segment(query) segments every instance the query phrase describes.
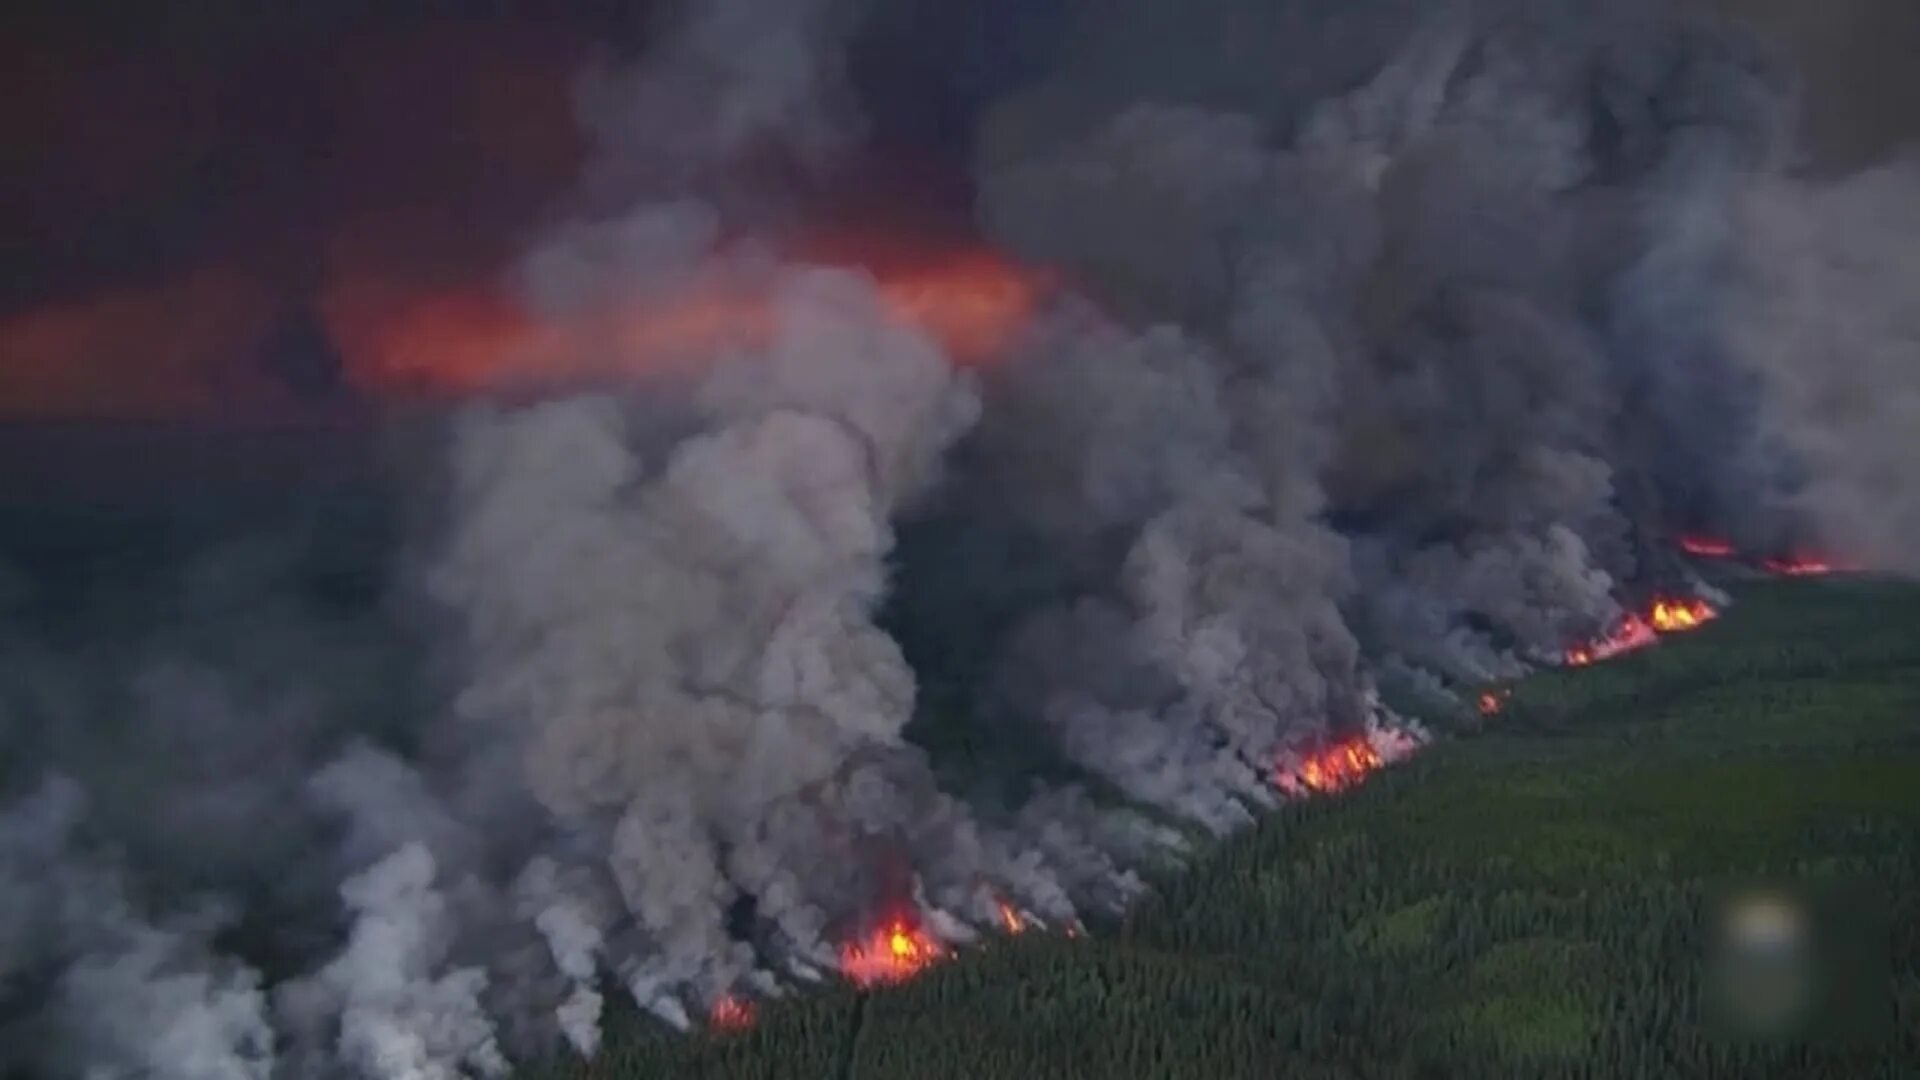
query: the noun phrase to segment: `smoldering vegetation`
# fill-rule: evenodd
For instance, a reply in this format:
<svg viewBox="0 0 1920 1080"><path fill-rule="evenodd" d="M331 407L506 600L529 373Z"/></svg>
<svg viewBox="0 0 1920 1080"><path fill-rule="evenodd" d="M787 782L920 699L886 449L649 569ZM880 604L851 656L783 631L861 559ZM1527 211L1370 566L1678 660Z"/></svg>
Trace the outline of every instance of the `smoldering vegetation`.
<svg viewBox="0 0 1920 1080"><path fill-rule="evenodd" d="M592 1055L612 995L686 1028L724 995L774 996L832 974L839 945L889 915L961 946L1013 907L1049 926L1122 907L1144 888L1139 871L1277 801L1276 767L1300 747L1351 735L1398 753L1421 730L1398 701L1444 717L1472 687L1550 661L1643 593L1693 584L1667 538L1700 528L1760 551L1808 546L1913 571L1920 422L1920 168L1908 161L1816 181L1795 171L1791 72L1732 27L1630 2L1121 5L1041 47L1016 40L1024 77L978 109L970 167L983 239L1068 281L993 363L964 369L890 311L866 275L783 260L755 231L803 212L868 130L848 52L927 44L858 4L723 1L669 11L647 55L583 78L580 110L602 153L519 268L528 309L601 354L563 371L644 371L582 387L522 383L434 418L389 483L400 538L357 562L352 588L315 571L315 534L241 538L84 590L23 565L1 588L0 1035L5 1067L45 1075L183 1077L490 1075L562 1047ZM607 314L672 310L709 285L764 296L771 330L713 343L669 372L627 356ZM942 721L1046 750L1048 769L945 785L907 727L936 707ZM930 50L925 64L958 82L992 57Z"/></svg>

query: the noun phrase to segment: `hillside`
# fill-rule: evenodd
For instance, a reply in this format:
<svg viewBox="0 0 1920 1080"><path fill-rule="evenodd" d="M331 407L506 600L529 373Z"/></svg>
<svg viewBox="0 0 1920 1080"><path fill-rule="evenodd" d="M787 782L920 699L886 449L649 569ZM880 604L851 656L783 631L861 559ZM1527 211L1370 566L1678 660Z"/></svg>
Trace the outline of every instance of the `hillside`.
<svg viewBox="0 0 1920 1080"><path fill-rule="evenodd" d="M1920 674L1920 588L1838 578L1744 583L1725 619L1659 647L1587 669L1541 674L1518 687L1507 708L1480 732L1463 732L1349 795L1291 808L1205 855L1124 923L1077 940L1023 936L971 953L904 986L867 995L836 988L765 1008L750 1032L677 1037L634 1015L618 1019L597 1062L552 1064L541 1076L934 1078L1686 1076L1691 1077L1888 1077L1920 1075ZM1705 904L1717 882L1742 875L1874 882L1890 917L1898 1016L1848 1043L1808 1047L1731 1045L1705 1035L1695 1008Z"/></svg>

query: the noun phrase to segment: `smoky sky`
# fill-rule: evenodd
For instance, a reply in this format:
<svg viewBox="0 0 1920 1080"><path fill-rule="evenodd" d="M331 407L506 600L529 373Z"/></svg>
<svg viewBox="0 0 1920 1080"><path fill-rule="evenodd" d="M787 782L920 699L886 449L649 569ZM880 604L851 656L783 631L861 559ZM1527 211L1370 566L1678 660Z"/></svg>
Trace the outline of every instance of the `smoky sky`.
<svg viewBox="0 0 1920 1080"><path fill-rule="evenodd" d="M557 1052L593 1057L610 1008L689 1030L714 1008L851 973L862 940L903 926L955 950L1020 920L1057 929L1120 912L1203 842L1310 788L1318 760L1392 763L1474 716L1477 695L1626 627L1659 599L1726 603L1675 541L1693 531L1724 539L1756 573L1769 555L1826 554L1890 572L1918 573L1920 158L1898 156L1897 86L1837 42L1898 32L1892 7L1841 8L1817 28L1753 7L1776 38L1658 0L686 1L278 10L233 2L123 16L105 5L44 11L7 38L7 234L0 339L0 1071L176 1078L489 1076ZM928 749L934 739L988 748L973 761Z"/></svg>
<svg viewBox="0 0 1920 1080"><path fill-rule="evenodd" d="M570 103L572 80L587 57L645 47L649 4L548 3L475 5L332 5L296 8L225 3L140 11L107 4L42 6L10 14L4 59L13 88L1 110L0 229L10 238L0 262L0 415L37 419L300 417L341 409L341 360L314 310L332 290L371 281L400 298L492 279L569 185L584 152ZM870 128L854 182L815 187L809 218L892 216L904 230L940 235L968 230L972 195L966 163L982 107L1082 48L1115 13L1107 6L1060 0L947 4L930 0L876 0L848 61ZM1858 167L1915 134L1910 103L1920 92L1905 58L1920 39L1920 13L1897 0L1802 5L1766 0L1715 0L1771 30L1806 74L1804 143L1820 167Z"/></svg>

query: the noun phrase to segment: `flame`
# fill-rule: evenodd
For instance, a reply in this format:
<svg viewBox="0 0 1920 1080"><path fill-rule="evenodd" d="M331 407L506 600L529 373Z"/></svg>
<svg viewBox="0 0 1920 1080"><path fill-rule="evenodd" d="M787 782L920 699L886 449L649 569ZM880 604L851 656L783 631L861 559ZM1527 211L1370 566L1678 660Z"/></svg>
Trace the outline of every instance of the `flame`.
<svg viewBox="0 0 1920 1080"><path fill-rule="evenodd" d="M1026 923L1017 910L1004 901L996 901L997 910L1003 926L1009 934L1020 934L1026 927Z"/></svg>
<svg viewBox="0 0 1920 1080"><path fill-rule="evenodd" d="M1512 690L1505 688L1492 688L1479 693L1476 700L1476 707L1481 714L1487 716L1497 715L1504 709L1505 703L1512 695Z"/></svg>
<svg viewBox="0 0 1920 1080"><path fill-rule="evenodd" d="M1703 600L1697 598L1685 599L1666 599L1655 599L1646 619L1656 631L1664 633L1680 632L1695 629L1716 618L1718 613Z"/></svg>
<svg viewBox="0 0 1920 1080"><path fill-rule="evenodd" d="M714 1001L709 1011L708 1024L710 1029L718 1031L738 1031L751 1027L755 1020L755 1008L750 1000L731 994L725 994Z"/></svg>
<svg viewBox="0 0 1920 1080"><path fill-rule="evenodd" d="M1284 790L1295 793L1328 794L1339 792L1355 786L1383 765L1383 759L1365 736L1361 735L1343 740L1314 753L1305 756L1290 770L1283 765L1276 771L1276 783Z"/></svg>
<svg viewBox="0 0 1920 1080"><path fill-rule="evenodd" d="M1645 614L1627 613L1612 630L1598 639L1565 650L1564 661L1567 666L1585 666L1654 644L1660 635L1694 630L1718 617L1718 612L1703 599L1661 597L1652 601Z"/></svg>
<svg viewBox="0 0 1920 1080"><path fill-rule="evenodd" d="M1608 632L1598 639L1566 650L1564 659L1567 666L1585 666L1654 644L1658 640L1655 631L1642 616L1629 612Z"/></svg>
<svg viewBox="0 0 1920 1080"><path fill-rule="evenodd" d="M1678 545L1685 553L1698 557L1719 559L1733 557L1737 551L1731 542L1718 538L1691 534L1678 537Z"/></svg>
<svg viewBox="0 0 1920 1080"><path fill-rule="evenodd" d="M840 950L840 967L843 974L857 985L864 987L904 981L948 956L949 952L941 943L904 916L893 916L860 939L843 945Z"/></svg>

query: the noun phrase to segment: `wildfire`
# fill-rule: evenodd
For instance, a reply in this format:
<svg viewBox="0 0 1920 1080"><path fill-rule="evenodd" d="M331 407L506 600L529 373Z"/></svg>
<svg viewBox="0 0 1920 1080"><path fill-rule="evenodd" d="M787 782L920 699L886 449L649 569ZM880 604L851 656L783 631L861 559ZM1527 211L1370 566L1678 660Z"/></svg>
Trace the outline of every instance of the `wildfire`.
<svg viewBox="0 0 1920 1080"><path fill-rule="evenodd" d="M709 1028L716 1031L738 1031L751 1027L755 1019L755 1008L750 1000L731 994L725 994L714 1001L709 1011L708 1022Z"/></svg>
<svg viewBox="0 0 1920 1080"><path fill-rule="evenodd" d="M1837 563L1819 556L1801 553L1759 559L1756 565L1770 573L1785 576L1820 576L1838 572L1860 570L1858 565ZM1677 544L1684 553L1697 557L1721 559L1739 558L1740 554L1732 543L1717 538L1695 535L1683 535L1677 538Z"/></svg>
<svg viewBox="0 0 1920 1080"><path fill-rule="evenodd" d="M1655 600L1649 612L1648 619L1654 630L1664 633L1680 632L1697 628L1717 617L1717 612L1706 602L1697 598L1687 599L1663 599Z"/></svg>
<svg viewBox="0 0 1920 1080"><path fill-rule="evenodd" d="M1816 557L1800 555L1764 559L1762 566L1770 572L1785 576L1821 576L1841 571L1858 569L1854 566L1837 564Z"/></svg>
<svg viewBox="0 0 1920 1080"><path fill-rule="evenodd" d="M1585 666L1654 644L1660 635L1693 630L1718 617L1718 612L1704 600L1697 598L1663 598L1655 598L1644 615L1630 612L1602 638L1566 649L1563 661L1569 666Z"/></svg>
<svg viewBox="0 0 1920 1080"><path fill-rule="evenodd" d="M1678 546L1686 553L1697 557L1721 559L1734 557L1736 550L1732 543L1722 539L1698 535L1683 535L1678 538Z"/></svg>
<svg viewBox="0 0 1920 1080"><path fill-rule="evenodd" d="M1330 794L1346 790L1357 785L1384 763L1379 753L1363 734L1346 739L1304 757L1290 770L1283 765L1276 772L1276 782L1282 789L1293 793Z"/></svg>
<svg viewBox="0 0 1920 1080"><path fill-rule="evenodd" d="M1025 921L1016 909L1004 901L996 901L997 910L1002 924L1009 934L1019 934L1026 929Z"/></svg>
<svg viewBox="0 0 1920 1080"><path fill-rule="evenodd" d="M865 987L902 981L915 975L950 955L945 946L904 916L893 916L861 939L842 945L840 952L840 967L843 974L857 985Z"/></svg>
<svg viewBox="0 0 1920 1080"><path fill-rule="evenodd" d="M1566 650L1564 659L1567 666L1587 666L1655 643L1658 635L1643 617L1630 612L1610 631L1598 639Z"/></svg>
<svg viewBox="0 0 1920 1080"><path fill-rule="evenodd" d="M1487 716L1497 715L1504 709L1505 703L1512 695L1512 690L1505 688L1492 688L1479 693L1476 700L1476 706L1480 714Z"/></svg>

